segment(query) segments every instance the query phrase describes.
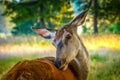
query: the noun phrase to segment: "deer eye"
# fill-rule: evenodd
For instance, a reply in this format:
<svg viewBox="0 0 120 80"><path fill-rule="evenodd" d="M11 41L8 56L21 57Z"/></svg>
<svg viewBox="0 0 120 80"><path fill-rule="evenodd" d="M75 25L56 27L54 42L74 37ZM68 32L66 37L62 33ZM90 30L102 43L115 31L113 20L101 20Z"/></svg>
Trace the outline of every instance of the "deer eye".
<svg viewBox="0 0 120 80"><path fill-rule="evenodd" d="M71 34L67 34L66 37L66 39L71 39L72 35L71 37Z"/></svg>

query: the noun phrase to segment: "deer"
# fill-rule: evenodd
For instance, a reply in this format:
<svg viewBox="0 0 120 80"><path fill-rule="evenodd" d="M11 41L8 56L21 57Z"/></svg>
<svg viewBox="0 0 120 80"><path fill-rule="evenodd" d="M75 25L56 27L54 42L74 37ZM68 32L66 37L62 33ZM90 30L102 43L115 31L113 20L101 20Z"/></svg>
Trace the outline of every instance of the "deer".
<svg viewBox="0 0 120 80"><path fill-rule="evenodd" d="M82 41L77 33L77 30L78 26L82 25L85 20L86 17L88 12L88 8L87 10L85 10L78 15L72 20L61 28L57 30L42 28L32 28L36 33L46 39L52 40L53 42L51 43L55 46L56 50L56 57L48 57L40 58L32 60L24 60L19 62L6 73L1 79L2 80L87 80L88 75L89 71L89 55Z"/></svg>

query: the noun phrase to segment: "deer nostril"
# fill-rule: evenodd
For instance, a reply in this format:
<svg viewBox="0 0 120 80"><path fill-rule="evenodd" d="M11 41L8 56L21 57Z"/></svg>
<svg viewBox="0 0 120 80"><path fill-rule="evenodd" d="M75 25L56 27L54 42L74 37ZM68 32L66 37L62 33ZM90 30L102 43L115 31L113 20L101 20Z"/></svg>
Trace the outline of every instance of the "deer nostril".
<svg viewBox="0 0 120 80"><path fill-rule="evenodd" d="M58 69L61 65L61 61L55 61L54 64Z"/></svg>

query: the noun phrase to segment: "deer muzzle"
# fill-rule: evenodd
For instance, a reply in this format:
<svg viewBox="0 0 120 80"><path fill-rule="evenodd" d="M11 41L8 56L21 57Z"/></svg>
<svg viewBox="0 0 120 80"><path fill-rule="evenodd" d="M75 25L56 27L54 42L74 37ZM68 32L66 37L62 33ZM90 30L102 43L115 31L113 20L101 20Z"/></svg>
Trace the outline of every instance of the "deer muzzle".
<svg viewBox="0 0 120 80"><path fill-rule="evenodd" d="M54 61L54 65L61 70L63 70L63 71L67 69L68 65L68 64L65 59L57 59Z"/></svg>

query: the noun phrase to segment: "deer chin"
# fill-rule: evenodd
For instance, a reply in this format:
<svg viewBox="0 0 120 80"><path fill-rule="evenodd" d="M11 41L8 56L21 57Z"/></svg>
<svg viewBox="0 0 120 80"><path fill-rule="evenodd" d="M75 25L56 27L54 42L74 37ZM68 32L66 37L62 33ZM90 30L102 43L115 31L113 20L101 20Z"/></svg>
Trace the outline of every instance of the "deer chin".
<svg viewBox="0 0 120 80"><path fill-rule="evenodd" d="M64 63L66 64L61 65L59 68L60 70L64 71L68 68L68 64Z"/></svg>

